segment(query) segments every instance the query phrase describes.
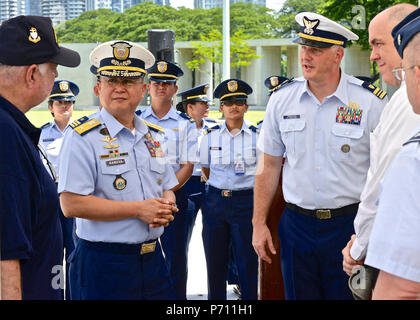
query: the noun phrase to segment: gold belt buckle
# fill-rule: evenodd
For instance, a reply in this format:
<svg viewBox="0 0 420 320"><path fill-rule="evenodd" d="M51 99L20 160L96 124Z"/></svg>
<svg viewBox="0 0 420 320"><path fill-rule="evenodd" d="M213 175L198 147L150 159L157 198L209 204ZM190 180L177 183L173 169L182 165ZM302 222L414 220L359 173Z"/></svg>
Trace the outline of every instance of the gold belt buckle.
<svg viewBox="0 0 420 320"><path fill-rule="evenodd" d="M222 190L221 195L222 193L222 197L232 197L232 191L230 190Z"/></svg>
<svg viewBox="0 0 420 320"><path fill-rule="evenodd" d="M331 211L328 209L325 210L323 209L319 210L316 210L316 218L321 219L330 219L331 217Z"/></svg>
<svg viewBox="0 0 420 320"><path fill-rule="evenodd" d="M141 255L145 254L150 253L155 251L156 245L156 241L153 242L144 244L142 244L140 255L141 253Z"/></svg>

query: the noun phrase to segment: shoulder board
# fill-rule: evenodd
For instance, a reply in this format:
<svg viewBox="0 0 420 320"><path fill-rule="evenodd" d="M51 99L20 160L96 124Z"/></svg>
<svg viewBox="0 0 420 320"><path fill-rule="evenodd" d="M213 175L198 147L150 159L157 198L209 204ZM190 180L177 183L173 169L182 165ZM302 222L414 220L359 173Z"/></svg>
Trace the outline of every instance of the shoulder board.
<svg viewBox="0 0 420 320"><path fill-rule="evenodd" d="M155 124L149 122L143 119L142 118L143 123L147 125L151 130L156 132L160 132L164 133L164 129L162 127Z"/></svg>
<svg viewBox="0 0 420 320"><path fill-rule="evenodd" d="M273 93L284 87L288 84L294 82L294 78L293 78L286 80L282 82L282 83L275 87L269 90L270 93Z"/></svg>
<svg viewBox="0 0 420 320"><path fill-rule="evenodd" d="M262 123L263 123L264 120L259 120L261 121L258 121L256 125L258 126L259 125Z"/></svg>
<svg viewBox="0 0 420 320"><path fill-rule="evenodd" d="M70 125L78 134L83 136L84 135L92 130L97 127L101 125L101 122L98 120L94 118L90 119L87 119L87 121L85 120L81 123L77 124L77 122L81 119L77 120Z"/></svg>
<svg viewBox="0 0 420 320"><path fill-rule="evenodd" d="M206 135L212 131L219 129L221 128L219 127L221 126L218 125L214 126L203 131L203 134Z"/></svg>
<svg viewBox="0 0 420 320"><path fill-rule="evenodd" d="M178 110L178 114L183 118L190 121L191 122L195 122L195 120L186 114L182 112L179 112Z"/></svg>
<svg viewBox="0 0 420 320"><path fill-rule="evenodd" d="M410 143L415 142L420 142L420 132L418 133L412 137L407 141L402 145L404 146Z"/></svg>
<svg viewBox="0 0 420 320"><path fill-rule="evenodd" d="M216 123L216 120L209 118L205 118L203 119L207 122L213 123Z"/></svg>
<svg viewBox="0 0 420 320"><path fill-rule="evenodd" d="M70 127L74 129L76 127L85 122L89 120L90 119L86 116L84 116L76 120L70 124Z"/></svg>
<svg viewBox="0 0 420 320"><path fill-rule="evenodd" d="M135 110L135 114L138 116L140 116L142 112L140 109L136 111Z"/></svg>
<svg viewBox="0 0 420 320"><path fill-rule="evenodd" d="M49 123L46 123L39 128L43 129L51 125L51 122L47 122Z"/></svg>
<svg viewBox="0 0 420 320"><path fill-rule="evenodd" d="M387 94L386 92L377 87L373 85L369 82L368 81L364 81L361 86L370 91L381 100L384 99Z"/></svg>

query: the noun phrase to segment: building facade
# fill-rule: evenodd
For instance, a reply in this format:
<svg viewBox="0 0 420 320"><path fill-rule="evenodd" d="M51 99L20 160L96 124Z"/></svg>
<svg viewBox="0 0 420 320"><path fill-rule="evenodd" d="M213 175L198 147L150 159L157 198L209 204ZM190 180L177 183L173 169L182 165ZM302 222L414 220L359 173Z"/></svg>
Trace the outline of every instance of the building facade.
<svg viewBox="0 0 420 320"><path fill-rule="evenodd" d="M223 0L194 0L194 8L210 9L215 8L219 8L223 7ZM230 4L240 3L238 2L257 4L257 5L266 6L266 0L230 0Z"/></svg>
<svg viewBox="0 0 420 320"><path fill-rule="evenodd" d="M0 3L0 22L11 18L19 15L26 14L26 13L25 9L28 1L22 0L1 0Z"/></svg>

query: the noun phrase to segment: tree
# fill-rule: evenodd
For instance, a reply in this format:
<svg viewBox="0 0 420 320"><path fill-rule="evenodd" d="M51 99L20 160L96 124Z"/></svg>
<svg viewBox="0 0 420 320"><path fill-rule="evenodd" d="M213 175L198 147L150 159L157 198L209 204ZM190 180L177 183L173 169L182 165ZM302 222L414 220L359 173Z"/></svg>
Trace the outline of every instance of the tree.
<svg viewBox="0 0 420 320"><path fill-rule="evenodd" d="M348 27L360 37L356 44L360 45L363 49L369 49L368 33L367 28L371 20L380 12L393 5L402 2L397 0L327 0L321 8L321 13L332 20L339 22ZM407 0L406 3L410 3L415 5L419 4L417 0Z"/></svg>
<svg viewBox="0 0 420 320"><path fill-rule="evenodd" d="M186 64L188 68L209 74L213 74L213 80L215 84L221 82L221 74L215 70L214 66L217 64L222 64L223 60L223 38L222 33L216 30L212 30L208 35L201 36L201 42L193 42L192 44L195 49L193 53L193 59ZM231 37L230 49L231 57L230 55L231 67L239 68L250 65L255 58L259 58L254 49L248 46L243 33L240 31L236 31ZM201 69L201 66L205 63L205 59L210 60L212 64L212 70Z"/></svg>
<svg viewBox="0 0 420 320"><path fill-rule="evenodd" d="M292 38L297 37L297 35L300 31L301 28L295 19L295 15L301 12L314 12L319 13L325 0L286 0L283 6L279 11L277 15L278 22L280 26L278 30L278 34L282 37L288 38Z"/></svg>

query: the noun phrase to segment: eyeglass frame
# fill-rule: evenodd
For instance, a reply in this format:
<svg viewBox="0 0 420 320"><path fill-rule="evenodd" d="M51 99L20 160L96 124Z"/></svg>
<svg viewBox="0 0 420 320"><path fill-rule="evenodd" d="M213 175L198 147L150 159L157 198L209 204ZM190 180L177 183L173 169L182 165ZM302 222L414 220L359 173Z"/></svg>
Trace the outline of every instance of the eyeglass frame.
<svg viewBox="0 0 420 320"><path fill-rule="evenodd" d="M116 87L117 85L121 85L124 87L131 87L137 84L142 83L141 81L138 81L143 78L128 79L124 78L120 80L118 78L110 77L106 77L103 82L110 86L111 87ZM102 78L101 81L99 82L102 82Z"/></svg>
<svg viewBox="0 0 420 320"><path fill-rule="evenodd" d="M405 77L405 71L413 69L419 65L413 65L411 66L406 68L400 67L401 68L396 68L392 69L392 71L396 79L400 81L404 81ZM401 72L401 76L400 78L399 72Z"/></svg>
<svg viewBox="0 0 420 320"><path fill-rule="evenodd" d="M247 101L245 100L228 100L226 101L221 101L221 104L222 106L231 107L234 105L239 106L243 106L247 105ZM237 102L241 102L241 104L237 104ZM227 103L229 104L226 104Z"/></svg>

